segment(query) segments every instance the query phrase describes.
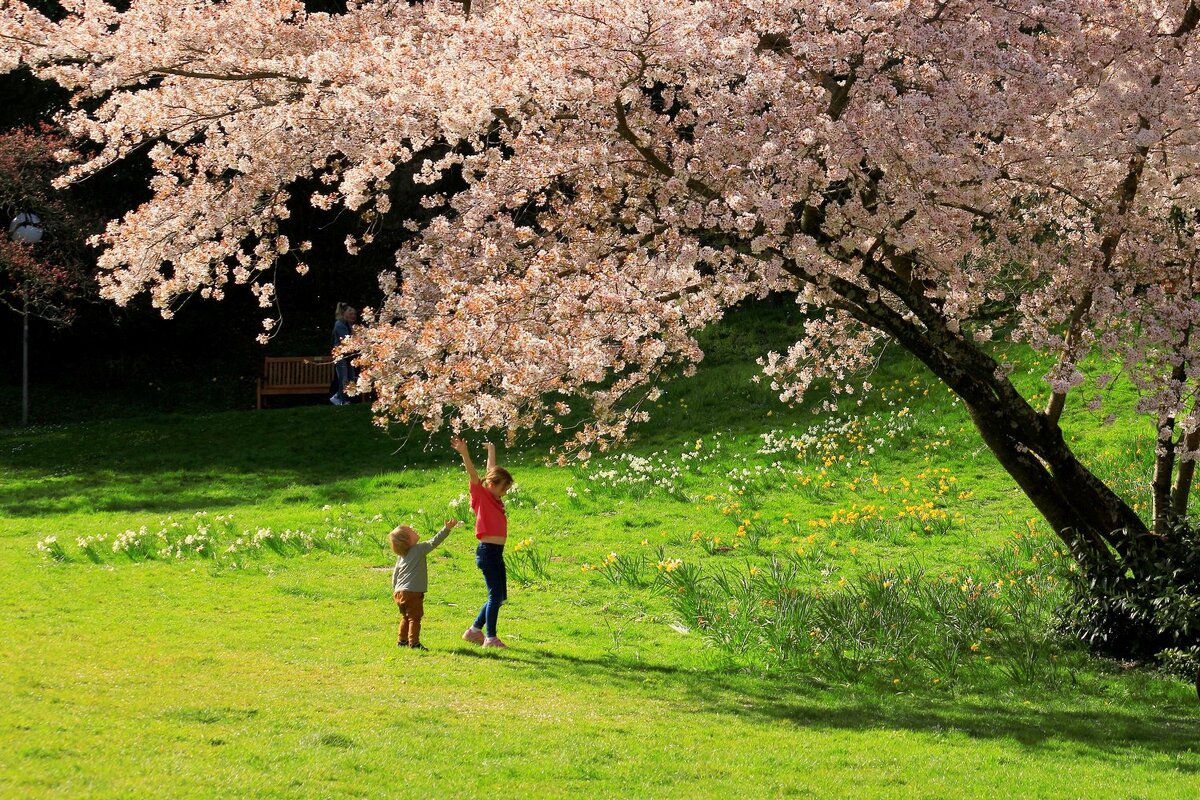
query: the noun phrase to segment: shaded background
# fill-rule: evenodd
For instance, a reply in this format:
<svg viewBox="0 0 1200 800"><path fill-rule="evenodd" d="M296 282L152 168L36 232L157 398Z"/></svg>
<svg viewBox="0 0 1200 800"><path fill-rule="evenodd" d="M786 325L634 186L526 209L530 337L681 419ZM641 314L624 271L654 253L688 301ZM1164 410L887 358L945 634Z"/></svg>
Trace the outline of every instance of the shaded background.
<svg viewBox="0 0 1200 800"><path fill-rule="evenodd" d="M404 219L426 213L419 205L420 193L430 187L416 187L400 172L393 189L393 212L384 219L372 244L361 248L359 256L348 256L342 243L348 233L361 233L367 226L354 212L317 212L304 201L312 190L303 186L293 187L292 217L281 230L294 240L309 239L315 245L305 260L311 270L304 277L294 272L294 262L282 261L274 278L282 319L277 334L265 347L255 341L270 310L260 308L246 286L230 286L223 301L215 302L192 296L171 320L164 320L144 296L124 308L94 298L79 304L71 326L60 328L37 318L30 318L31 422L39 423L158 410L253 408L256 382L266 355L318 355L329 351L336 304L341 300L357 307L377 306L381 297L376 280L380 270L393 265L395 248L410 234L400 226ZM66 92L23 71L0 75L0 131L52 121L70 97ZM136 156L70 189L72 201L100 207L108 218L118 216L148 198L149 167L144 157ZM0 428L16 424L20 420L21 316L0 307ZM305 4L313 11L344 12L346 3L315 0ZM272 398L273 403L326 402L325 398ZM62 13L56 3L33 0L46 14Z"/></svg>

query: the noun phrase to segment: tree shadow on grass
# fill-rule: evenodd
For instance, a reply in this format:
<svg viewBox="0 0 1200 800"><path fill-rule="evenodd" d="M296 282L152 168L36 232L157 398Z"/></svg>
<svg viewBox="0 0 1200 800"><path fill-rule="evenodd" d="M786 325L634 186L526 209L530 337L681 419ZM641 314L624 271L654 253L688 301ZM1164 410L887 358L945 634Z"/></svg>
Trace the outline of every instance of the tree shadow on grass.
<svg viewBox="0 0 1200 800"><path fill-rule="evenodd" d="M435 478L433 467L456 465L451 450L429 447L425 437L389 434L371 425L368 408L359 406L348 409L313 407L264 412L234 412L196 416L174 415L0 432L0 513L28 517L99 511L165 512L248 503L270 496L284 503L353 503L373 491L362 479L386 475L388 488L424 485Z"/></svg>
<svg viewBox="0 0 1200 800"><path fill-rule="evenodd" d="M387 491L420 486L437 479L432 475L408 482L401 476L389 476L378 481L366 481L361 477L318 480L289 471L208 475L202 473L172 472L149 475L109 474L105 476L71 475L52 481L33 481L5 486L0 491L0 513L24 518L79 513L168 513L201 509L218 509L268 500L283 506L293 505L310 509L326 505L365 503L379 498L381 483Z"/></svg>
<svg viewBox="0 0 1200 800"><path fill-rule="evenodd" d="M525 651L509 650L500 658L537 672L539 679L573 679L628 687L632 691L644 691L647 677L654 676L665 690L682 695L699 710L760 721L808 728L861 731L878 729L903 730L937 736L961 736L981 740L1009 740L1031 750L1057 748L1068 742L1094 757L1123 762L1136 750L1188 758L1172 765L1181 772L1200 773L1200 704L1192 715L1180 710L1169 711L1144 701L1124 700L1122 708L1096 708L1096 698L1064 690L1061 696L1027 705L1013 698L955 697L942 694L887 694L864 688L823 688L803 678L790 680L685 668L615 657L588 658L539 647ZM472 648L455 652L479 658L495 657Z"/></svg>

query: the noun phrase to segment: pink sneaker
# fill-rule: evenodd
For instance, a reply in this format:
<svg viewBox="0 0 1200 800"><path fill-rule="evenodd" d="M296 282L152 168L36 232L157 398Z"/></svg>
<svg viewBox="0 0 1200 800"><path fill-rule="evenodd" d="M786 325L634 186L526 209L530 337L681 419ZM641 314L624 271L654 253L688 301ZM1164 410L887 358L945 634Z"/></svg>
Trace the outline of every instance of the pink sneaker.
<svg viewBox="0 0 1200 800"><path fill-rule="evenodd" d="M472 627L466 630L462 636L463 640L474 643L478 645L483 645L485 642L485 637L483 632Z"/></svg>
<svg viewBox="0 0 1200 800"><path fill-rule="evenodd" d="M486 648L500 648L507 649L507 645L502 640L497 637L487 637L482 646Z"/></svg>

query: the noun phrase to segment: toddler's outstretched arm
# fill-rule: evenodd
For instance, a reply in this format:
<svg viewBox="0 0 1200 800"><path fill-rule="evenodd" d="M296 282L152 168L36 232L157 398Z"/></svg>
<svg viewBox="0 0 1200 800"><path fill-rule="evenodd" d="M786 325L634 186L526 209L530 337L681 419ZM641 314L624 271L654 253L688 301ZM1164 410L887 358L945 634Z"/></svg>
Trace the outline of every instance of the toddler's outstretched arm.
<svg viewBox="0 0 1200 800"><path fill-rule="evenodd" d="M496 452L495 445L490 441L484 443L487 453L487 459L486 470L489 474L496 466Z"/></svg>
<svg viewBox="0 0 1200 800"><path fill-rule="evenodd" d="M469 453L468 447L465 441L458 437L451 438L451 445L454 450L459 453L463 461L464 466L468 474L471 485L477 485L482 483L475 467Z"/></svg>
<svg viewBox="0 0 1200 800"><path fill-rule="evenodd" d="M446 521L442 529L426 542L422 542L417 544L424 544L427 548L426 552L431 551L441 544L447 537L451 530L453 530L460 522L456 519L452 519Z"/></svg>

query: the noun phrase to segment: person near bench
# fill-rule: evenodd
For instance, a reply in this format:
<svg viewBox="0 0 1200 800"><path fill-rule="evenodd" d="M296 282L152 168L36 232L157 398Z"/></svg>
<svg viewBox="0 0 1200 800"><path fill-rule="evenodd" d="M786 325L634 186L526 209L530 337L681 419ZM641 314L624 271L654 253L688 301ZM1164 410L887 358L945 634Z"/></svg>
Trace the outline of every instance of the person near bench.
<svg viewBox="0 0 1200 800"><path fill-rule="evenodd" d="M344 389L358 378L350 356L345 356L335 361L334 391L330 398L330 402L335 405L345 405L352 401ZM351 335L354 325L357 321L357 312L355 308L345 303L339 302L337 306L332 341L332 345L335 350L343 339Z"/></svg>

